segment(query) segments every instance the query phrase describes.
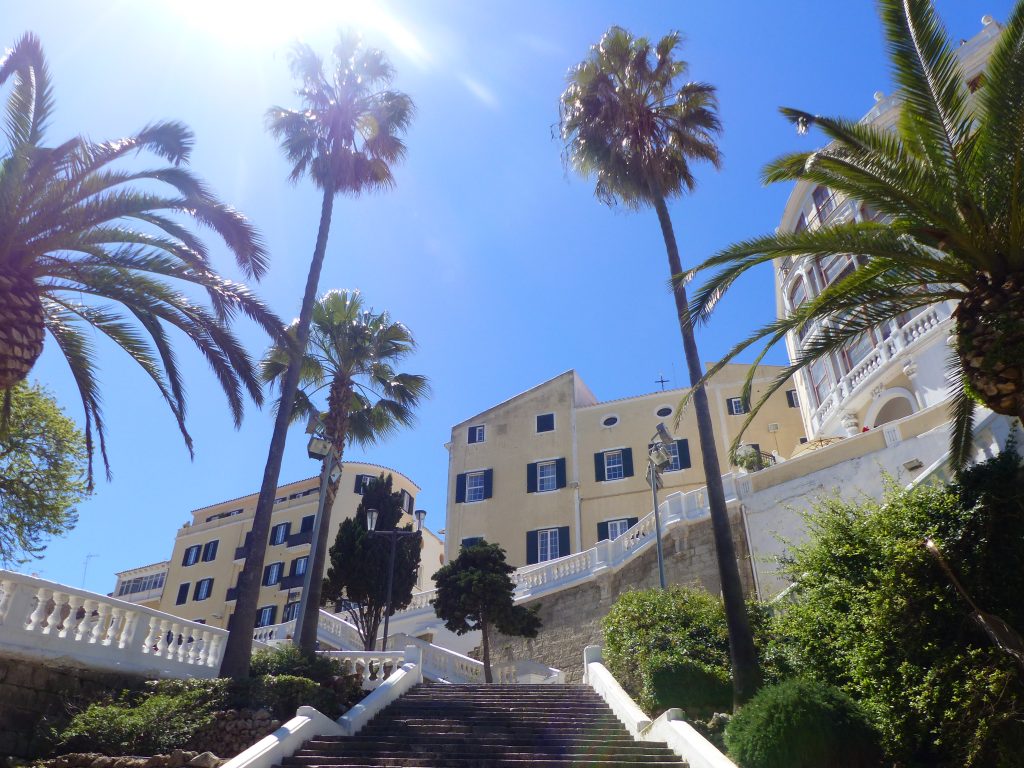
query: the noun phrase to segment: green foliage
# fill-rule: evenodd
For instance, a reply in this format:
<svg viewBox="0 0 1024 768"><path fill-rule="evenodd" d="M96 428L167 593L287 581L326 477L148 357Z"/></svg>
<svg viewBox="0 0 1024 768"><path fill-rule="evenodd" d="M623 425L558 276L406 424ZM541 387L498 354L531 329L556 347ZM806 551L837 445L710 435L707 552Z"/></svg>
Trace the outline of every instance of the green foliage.
<svg viewBox="0 0 1024 768"><path fill-rule="evenodd" d="M323 584L322 599L324 603L346 599L350 617L359 631L365 649L372 649L386 608L389 560L391 543L386 537L370 535L367 529L366 509L378 509L377 530L388 530L396 527L402 516L402 493L392 491L392 476L382 474L377 481L367 487L355 515L341 522L334 544L329 551L329 567ZM396 548L392 590L392 610L397 611L406 607L411 600L420 562L422 539L418 536L401 536L395 543ZM411 531L411 524L403 529Z"/></svg>
<svg viewBox="0 0 1024 768"><path fill-rule="evenodd" d="M864 705L880 729L884 747L891 758L907 766L1017 766L1024 737L1024 684L1020 668L970 618L971 610L920 542L931 535L981 610L998 616L1019 632L1024 628L1022 545L1024 541L1024 480L1013 445L999 456L962 473L957 484L906 491L892 484L881 503L848 504L835 499L821 503L808 518L811 541L794 549L785 570L799 585L796 600L786 608L779 623L801 673L841 687Z"/></svg>
<svg viewBox="0 0 1024 768"><path fill-rule="evenodd" d="M21 383L11 390L11 409L4 428L0 429L0 565L7 566L40 557L47 537L64 535L77 523L77 516L74 507L88 495L85 474L87 454L83 435L60 409L46 390L39 386Z"/></svg>
<svg viewBox="0 0 1024 768"><path fill-rule="evenodd" d="M682 708L692 718L702 718L731 709L732 697L728 632L723 603L720 598L700 589L672 586L666 590L629 591L621 595L603 621L605 659L609 669L644 710L655 715L673 707ZM750 624L761 655L764 674L769 681L779 679L788 669L783 655L771 640L772 629L770 615L763 607L752 604L747 607Z"/></svg>
<svg viewBox="0 0 1024 768"><path fill-rule="evenodd" d="M836 688L819 682L796 678L761 689L732 719L725 732L725 740L730 756L743 768L876 768L880 765L881 753L877 735L867 716L852 698Z"/></svg>
<svg viewBox="0 0 1024 768"><path fill-rule="evenodd" d="M334 678L342 674L340 664L331 658L318 655L309 658L294 644L286 644L269 649L257 651L253 654L250 669L251 677L261 677L265 675L283 675L304 677L324 685L332 683Z"/></svg>

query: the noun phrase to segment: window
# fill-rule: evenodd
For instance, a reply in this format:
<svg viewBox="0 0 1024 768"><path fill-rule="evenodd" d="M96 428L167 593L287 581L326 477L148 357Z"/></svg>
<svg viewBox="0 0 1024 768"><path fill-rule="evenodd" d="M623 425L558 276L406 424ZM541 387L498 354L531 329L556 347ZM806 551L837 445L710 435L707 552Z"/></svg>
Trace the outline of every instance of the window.
<svg viewBox="0 0 1024 768"><path fill-rule="evenodd" d="M179 585L175 605L181 605L187 602L190 584L190 582L186 582Z"/></svg>
<svg viewBox="0 0 1024 768"><path fill-rule="evenodd" d="M209 562L215 560L218 549L219 540L213 540L205 544L202 551L202 556L201 558L203 562Z"/></svg>
<svg viewBox="0 0 1024 768"><path fill-rule="evenodd" d="M199 560L201 549L200 545L189 546L185 551L182 562L182 566L192 566Z"/></svg>
<svg viewBox="0 0 1024 768"><path fill-rule="evenodd" d="M283 568L283 562L276 562L268 565L264 568L264 571L262 583L263 586L272 586L278 584L281 579Z"/></svg>
<svg viewBox="0 0 1024 768"><path fill-rule="evenodd" d="M466 537L461 540L461 547L464 548L473 546L483 541L483 537L479 536L473 537Z"/></svg>
<svg viewBox="0 0 1024 768"><path fill-rule="evenodd" d="M614 539L626 532L630 526L628 519L620 519L618 520L613 520L608 522L608 539Z"/></svg>
<svg viewBox="0 0 1024 768"><path fill-rule="evenodd" d="M855 267L849 256L843 255L834 255L817 260L818 266L824 283L828 285L838 281L846 277L854 271Z"/></svg>
<svg viewBox="0 0 1024 768"><path fill-rule="evenodd" d="M485 485L483 472L476 472L472 473L468 473L466 477L466 493L465 502L478 502L485 499Z"/></svg>
<svg viewBox="0 0 1024 768"><path fill-rule="evenodd" d="M558 528L538 530L538 562L542 562L560 557L559 551Z"/></svg>
<svg viewBox="0 0 1024 768"><path fill-rule="evenodd" d="M816 399L816 405L820 405L827 398L831 385L830 380L825 359L819 359L809 364L807 368L811 387Z"/></svg>
<svg viewBox="0 0 1024 768"><path fill-rule="evenodd" d="M481 443L485 441L485 426L483 425L470 426L468 432L468 444Z"/></svg>
<svg viewBox="0 0 1024 768"><path fill-rule="evenodd" d="M799 403L798 394L796 389L791 389L786 391L786 396L789 407L794 408L799 408Z"/></svg>
<svg viewBox="0 0 1024 768"><path fill-rule="evenodd" d="M621 450L607 452L604 454L605 468L605 480L611 480L620 479L625 477Z"/></svg>
<svg viewBox="0 0 1024 768"><path fill-rule="evenodd" d="M303 517L301 521L300 532L312 531L314 525L315 519L315 515L309 515Z"/></svg>
<svg viewBox="0 0 1024 768"><path fill-rule="evenodd" d="M304 556L296 559L292 562L292 575L297 576L304 575L306 571L308 562L308 556Z"/></svg>
<svg viewBox="0 0 1024 768"><path fill-rule="evenodd" d="M735 397L727 399L727 407L729 415L741 415L749 413L749 402L741 397Z"/></svg>
<svg viewBox="0 0 1024 768"><path fill-rule="evenodd" d="M836 204L835 198L825 186L817 186L811 195L817 212L819 225L826 223L828 217L835 208Z"/></svg>
<svg viewBox="0 0 1024 768"><path fill-rule="evenodd" d="M297 600L292 602L288 602L284 607L282 615L282 623L294 620L297 616L299 603Z"/></svg>
<svg viewBox="0 0 1024 768"><path fill-rule="evenodd" d="M539 414L536 418L536 430L538 433L552 431L555 429L555 416L552 412L545 414Z"/></svg>
<svg viewBox="0 0 1024 768"><path fill-rule="evenodd" d="M607 427L611 427L616 425L619 421L618 417L613 415L604 418L601 422L603 426Z"/></svg>
<svg viewBox="0 0 1024 768"><path fill-rule="evenodd" d="M553 461L538 462L537 469L537 488L538 492L552 491L557 489L556 472L556 463Z"/></svg>
<svg viewBox="0 0 1024 768"><path fill-rule="evenodd" d="M668 406L660 407L656 412L657 417L666 418L672 414L672 408Z"/></svg>
<svg viewBox="0 0 1024 768"><path fill-rule="evenodd" d="M466 503L483 501L492 497L493 487L493 470L488 469L458 474L456 478L456 503Z"/></svg>
<svg viewBox="0 0 1024 768"><path fill-rule="evenodd" d="M377 478L373 475L359 474L355 476L354 492L357 494L362 495L376 482Z"/></svg>
<svg viewBox="0 0 1024 768"><path fill-rule="evenodd" d="M569 526L563 526L530 531L526 532L526 544L527 564L532 564L561 557L570 554L569 537Z"/></svg>
<svg viewBox="0 0 1024 768"><path fill-rule="evenodd" d="M806 284L802 278L798 278L794 283L789 295L790 301L790 306L791 310L795 310L801 306L807 299L807 295Z"/></svg>
<svg viewBox="0 0 1024 768"><path fill-rule="evenodd" d="M276 606L266 606L258 608L255 627L262 627L271 625L275 623Z"/></svg>
<svg viewBox="0 0 1024 768"><path fill-rule="evenodd" d="M799 233L805 231L807 228L807 219L805 214L801 213L797 221L795 228L795 233Z"/></svg>
<svg viewBox="0 0 1024 768"><path fill-rule="evenodd" d="M212 591L213 578L205 578L196 582L195 589L193 595L193 600L200 601L208 599Z"/></svg>
<svg viewBox="0 0 1024 768"><path fill-rule="evenodd" d="M290 523L286 522L275 525L271 530L270 539L270 545L278 545L284 543L288 536L290 528Z"/></svg>
<svg viewBox="0 0 1024 768"><path fill-rule="evenodd" d="M687 438L674 441L666 446L671 457L671 461L665 471L677 471L691 467L690 453Z"/></svg>

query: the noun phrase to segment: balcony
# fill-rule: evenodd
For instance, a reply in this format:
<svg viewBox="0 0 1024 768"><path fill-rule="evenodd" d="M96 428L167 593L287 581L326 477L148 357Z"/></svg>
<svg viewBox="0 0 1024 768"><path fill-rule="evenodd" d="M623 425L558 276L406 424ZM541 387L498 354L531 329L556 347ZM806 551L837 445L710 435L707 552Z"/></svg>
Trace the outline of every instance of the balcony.
<svg viewBox="0 0 1024 768"><path fill-rule="evenodd" d="M303 587L304 581L304 574L297 574L282 577L279 583L279 590L289 590Z"/></svg>
<svg viewBox="0 0 1024 768"><path fill-rule="evenodd" d="M312 530L301 531L289 535L286 539L286 547L290 548L306 544L310 544L312 540Z"/></svg>
<svg viewBox="0 0 1024 768"><path fill-rule="evenodd" d="M243 545L235 549L234 556L234 561L244 560L247 556L251 542L251 531L250 533L246 533Z"/></svg>
<svg viewBox="0 0 1024 768"><path fill-rule="evenodd" d="M237 598L238 586L228 588L226 595L226 601L235 601Z"/></svg>

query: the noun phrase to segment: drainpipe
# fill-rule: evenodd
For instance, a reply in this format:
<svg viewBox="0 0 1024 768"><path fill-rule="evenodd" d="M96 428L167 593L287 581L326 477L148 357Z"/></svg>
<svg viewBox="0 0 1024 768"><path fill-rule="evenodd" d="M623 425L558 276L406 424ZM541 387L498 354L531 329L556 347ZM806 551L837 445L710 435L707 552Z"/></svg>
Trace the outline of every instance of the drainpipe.
<svg viewBox="0 0 1024 768"><path fill-rule="evenodd" d="M759 602L763 600L757 567L755 563L754 554L746 513L746 505L741 502L740 507L741 522L743 526L744 534L748 550L749 561L754 583L755 594Z"/></svg>
<svg viewBox="0 0 1024 768"><path fill-rule="evenodd" d="M582 542L581 502L580 495L578 451L578 445L576 427L575 386L574 394L570 409L573 477L572 481L573 493L575 533L574 540L576 553L583 551Z"/></svg>

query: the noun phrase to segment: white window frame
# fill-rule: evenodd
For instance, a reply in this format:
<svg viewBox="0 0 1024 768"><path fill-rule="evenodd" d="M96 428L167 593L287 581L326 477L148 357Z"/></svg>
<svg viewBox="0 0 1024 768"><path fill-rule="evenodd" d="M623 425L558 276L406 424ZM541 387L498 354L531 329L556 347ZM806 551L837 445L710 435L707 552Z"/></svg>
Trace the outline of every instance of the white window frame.
<svg viewBox="0 0 1024 768"><path fill-rule="evenodd" d="M485 472L482 471L466 473L465 503L477 503L485 500Z"/></svg>
<svg viewBox="0 0 1024 768"><path fill-rule="evenodd" d="M554 459L547 461L542 461L537 463L537 492L548 492L558 490L557 479L557 463Z"/></svg>
<svg viewBox="0 0 1024 768"><path fill-rule="evenodd" d="M309 555L296 558L293 573L294 576L304 575L308 566L308 563Z"/></svg>
<svg viewBox="0 0 1024 768"><path fill-rule="evenodd" d="M255 626L258 628L270 625L270 619L273 615L275 606L271 605L272 606L261 606L257 611Z"/></svg>
<svg viewBox="0 0 1024 768"><path fill-rule="evenodd" d="M300 601L290 601L285 604L282 613L282 623L284 623L295 619L298 612L298 606L300 605ZM290 611L291 615L288 615Z"/></svg>
<svg viewBox="0 0 1024 768"><path fill-rule="evenodd" d="M551 528L547 529L542 529L537 531L538 537L538 562L556 559L561 556L559 552L558 535L558 528Z"/></svg>
<svg viewBox="0 0 1024 768"><path fill-rule="evenodd" d="M665 444L665 448L671 458L671 461L664 471L678 471L682 470L677 441L673 440L672 442Z"/></svg>
<svg viewBox="0 0 1024 768"><path fill-rule="evenodd" d="M797 389L790 389L786 391L787 402L790 408L799 408L799 395Z"/></svg>
<svg viewBox="0 0 1024 768"><path fill-rule="evenodd" d="M202 545L191 545L185 551L183 561L183 566L188 567L194 565L198 562L201 555Z"/></svg>
<svg viewBox="0 0 1024 768"><path fill-rule="evenodd" d="M271 530L270 539L270 545L275 546L285 543L288 535L288 530L290 526L288 522L285 522L274 525ZM283 532L283 534L279 536L277 532Z"/></svg>
<svg viewBox="0 0 1024 768"><path fill-rule="evenodd" d="M629 528L628 519L622 518L608 521L608 539L613 540L625 533Z"/></svg>
<svg viewBox="0 0 1024 768"><path fill-rule="evenodd" d="M485 432L485 425L474 425L469 427L467 440L469 444L485 443L486 430Z"/></svg>
<svg viewBox="0 0 1024 768"><path fill-rule="evenodd" d="M202 579L197 582L195 601L202 601L208 599L212 593L212 586L214 579L212 577Z"/></svg>
<svg viewBox="0 0 1024 768"><path fill-rule="evenodd" d="M622 449L615 449L603 452L604 460L604 473L605 481L619 480L625 478L624 469L623 454ZM612 463L612 458L617 458L617 463ZM613 470L617 473L613 475Z"/></svg>
<svg viewBox="0 0 1024 768"><path fill-rule="evenodd" d="M263 586L271 587L279 584L283 575L283 562L279 562L281 561L268 564L268 574L266 578L266 582Z"/></svg>
<svg viewBox="0 0 1024 768"><path fill-rule="evenodd" d="M731 397L727 399L727 408L729 415L744 415L749 413L749 406L744 401L742 397Z"/></svg>

